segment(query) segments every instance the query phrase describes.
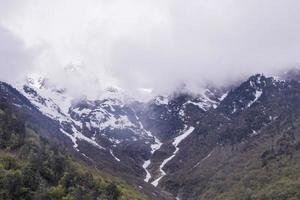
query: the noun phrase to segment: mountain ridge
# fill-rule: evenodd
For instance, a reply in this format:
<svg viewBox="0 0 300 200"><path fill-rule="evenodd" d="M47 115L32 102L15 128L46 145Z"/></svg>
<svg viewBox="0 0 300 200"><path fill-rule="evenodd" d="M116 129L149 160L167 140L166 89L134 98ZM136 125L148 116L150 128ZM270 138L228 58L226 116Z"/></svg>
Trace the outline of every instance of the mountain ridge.
<svg viewBox="0 0 300 200"><path fill-rule="evenodd" d="M297 111L300 98L300 84L296 76L290 76L294 73L286 73L285 78L267 77L262 74L254 75L238 85L227 89L209 88L203 90L197 95L186 92L177 92L170 96L158 96L146 103L135 101L126 102L118 95L116 90L107 90L113 95L108 95L101 99L91 100L84 98L73 100L64 89L58 89L44 80L37 83L30 79L27 84L16 87L23 95L13 88L9 89L11 93L6 96L11 98L16 107L24 106L38 113L36 118L41 124L49 118L53 126L57 128L55 138L64 145L70 147L79 158L99 168L105 169L114 175L122 177L134 185L141 186L152 200L158 194L160 198L173 199L217 199L225 195L227 199L231 195L235 195L234 191L223 192L216 189L214 185L205 186L205 182L214 183L211 179L215 177L217 172L226 169L234 169L237 164L230 160L240 160L241 164L247 162L240 157L244 154L248 156L253 163L261 162L265 163L272 152L277 140L284 140L288 143L294 143L298 140L296 134L289 140L280 138L285 137L286 127L296 129L298 117ZM261 137L268 141L266 146L262 146ZM248 192L250 196L257 195L258 189L252 188L255 194ZM254 155L262 154L255 159L248 152L255 152ZM270 134L274 127L281 131ZM215 196L209 190L217 191ZM256 144L259 148L255 149L252 143ZM231 184L229 188L238 186ZM292 154L298 155L298 150ZM208 163L214 167L209 168ZM235 174L231 170L229 174Z"/></svg>

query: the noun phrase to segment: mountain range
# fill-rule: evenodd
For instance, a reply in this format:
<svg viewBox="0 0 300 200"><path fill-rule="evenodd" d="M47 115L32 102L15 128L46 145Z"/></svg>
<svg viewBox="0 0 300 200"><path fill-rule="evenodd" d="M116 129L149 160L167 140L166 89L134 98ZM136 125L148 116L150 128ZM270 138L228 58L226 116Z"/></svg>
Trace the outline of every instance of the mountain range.
<svg viewBox="0 0 300 200"><path fill-rule="evenodd" d="M56 85L46 78L27 78L25 83L8 84L4 82L0 82L0 116L8 113L14 119L20 119L25 125L25 130L19 130L14 134L20 134L29 129L59 150L58 155L64 155L72 158L74 162L101 177L118 177L118 181L107 181L115 183L114 187L123 189L123 195L93 195L83 198L88 199L129 199L196 200L231 199L248 200L252 199L267 200L300 199L300 70L294 69L275 77L257 74L231 86L217 87L207 86L196 94L185 90L176 91L171 95L157 96L146 102L129 99L117 88L108 88L101 94L101 98L91 99L87 97L73 98L66 89ZM30 158L23 158L17 152L23 152L2 146L1 154L11 154L22 161ZM65 190L61 196L51 196L44 199L57 199L76 199ZM5 125L1 124L1 139L5 140L3 132ZM52 183L56 188L62 184L60 180ZM30 198L43 199L34 195ZM88 191L94 191L92 185ZM23 142L17 149L22 149ZM0 169L5 168L0 164Z"/></svg>

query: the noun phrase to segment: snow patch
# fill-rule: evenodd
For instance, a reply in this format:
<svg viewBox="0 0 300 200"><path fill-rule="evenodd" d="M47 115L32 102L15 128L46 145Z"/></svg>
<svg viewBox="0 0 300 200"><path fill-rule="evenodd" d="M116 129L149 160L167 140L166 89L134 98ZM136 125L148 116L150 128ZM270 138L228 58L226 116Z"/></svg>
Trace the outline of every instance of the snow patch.
<svg viewBox="0 0 300 200"><path fill-rule="evenodd" d="M237 111L236 104L237 103L233 102L233 109L231 113L232 114L233 114Z"/></svg>
<svg viewBox="0 0 300 200"><path fill-rule="evenodd" d="M263 92L259 90L256 90L254 96L255 94L255 99L253 101L249 102L249 104L247 106L248 108L252 106L261 96Z"/></svg>
<svg viewBox="0 0 300 200"><path fill-rule="evenodd" d="M228 96L228 92L226 92L226 93L222 95L219 99L221 101L222 101Z"/></svg>
<svg viewBox="0 0 300 200"><path fill-rule="evenodd" d="M106 128L115 129L119 129L136 128L136 125L131 122L126 115L115 116L105 110L102 110L98 109L93 111L92 111L90 115L91 115L90 120L90 125L92 128L96 128L100 130L100 131L106 129Z"/></svg>
<svg viewBox="0 0 300 200"><path fill-rule="evenodd" d="M183 105L191 104L196 106L200 108L201 110L206 111L211 107L211 104L210 104L206 102L200 102L202 101L198 102L191 101L190 100L188 101Z"/></svg>
<svg viewBox="0 0 300 200"><path fill-rule="evenodd" d="M151 155L152 155L158 150L161 148L162 144L158 138L153 135L152 134L150 131L147 131L144 129L150 137L154 138L154 143L150 145L151 151ZM149 182L149 181L152 177L149 171L148 172L148 167L149 167L151 163L151 159L144 161L143 165L142 166L144 169L146 173L146 176L144 180L145 182ZM143 129L143 126L142 127Z"/></svg>
<svg viewBox="0 0 300 200"><path fill-rule="evenodd" d="M159 168L160 170L160 176L150 184L154 185L153 186L157 187L159 183L159 182L166 174L167 173L163 170L164 166L174 158L179 150L180 150L178 146L179 146L179 144L193 132L195 128L194 127L190 127L190 128L184 131L184 133L178 136L173 140L172 144L175 148L175 150L172 155L163 161Z"/></svg>
<svg viewBox="0 0 300 200"><path fill-rule="evenodd" d="M154 99L154 103L159 106L162 105L167 105L169 102L167 97L161 96L159 96Z"/></svg>
<svg viewBox="0 0 300 200"><path fill-rule="evenodd" d="M110 149L110 153L111 155L116 161L120 162L121 160L115 156L112 150L113 149Z"/></svg>
<svg viewBox="0 0 300 200"><path fill-rule="evenodd" d="M145 182L149 182L149 181L151 178L152 177L150 173L147 168L150 166L151 162L150 158L149 160L146 160L142 166L146 172L146 176L144 180Z"/></svg>
<svg viewBox="0 0 300 200"><path fill-rule="evenodd" d="M192 167L195 168L199 166L199 165L210 157L211 157L212 154L214 150L214 148L207 156L202 159L195 165Z"/></svg>

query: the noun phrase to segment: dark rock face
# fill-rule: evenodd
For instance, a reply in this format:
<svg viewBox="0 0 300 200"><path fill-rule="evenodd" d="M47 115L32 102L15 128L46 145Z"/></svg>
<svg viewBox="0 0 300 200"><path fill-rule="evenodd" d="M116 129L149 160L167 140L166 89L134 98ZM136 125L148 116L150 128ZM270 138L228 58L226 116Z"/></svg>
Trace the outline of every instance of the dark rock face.
<svg viewBox="0 0 300 200"><path fill-rule="evenodd" d="M7 101L13 104L15 104L21 106L27 107L31 109L34 109L34 107L29 100L22 95L21 94L20 92L8 84L3 82L0 82L0 92L1 96L0 97L2 101Z"/></svg>

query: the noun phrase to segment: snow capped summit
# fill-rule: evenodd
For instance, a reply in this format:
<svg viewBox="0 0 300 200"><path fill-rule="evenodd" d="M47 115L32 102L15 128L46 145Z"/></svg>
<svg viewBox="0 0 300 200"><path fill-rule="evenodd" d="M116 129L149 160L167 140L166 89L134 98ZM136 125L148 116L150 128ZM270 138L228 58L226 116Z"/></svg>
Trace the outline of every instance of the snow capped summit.
<svg viewBox="0 0 300 200"><path fill-rule="evenodd" d="M36 78L27 78L26 84L22 85L18 85L19 88L28 99L44 114L49 117L54 119L59 120L65 117L68 112L69 108L71 105L72 98L68 95L64 89L58 88L53 85L48 79L40 78L34 79Z"/></svg>
<svg viewBox="0 0 300 200"><path fill-rule="evenodd" d="M147 148L152 149L152 145L156 145L158 140L149 132L145 130L134 109L129 106L130 99L121 88L113 87L109 87L102 91L98 98L94 99L84 96L79 98L75 98L69 94L68 90L58 87L48 79L37 76L27 78L25 84L17 84L18 88L40 112L59 123L60 132L68 137L72 141L74 149L86 157L89 157L89 152L86 152L84 142L98 149L107 153L108 157L119 162L127 159L128 155L123 155L123 157L119 157L122 152L121 148L126 148L138 141L146 146L142 148Z"/></svg>

